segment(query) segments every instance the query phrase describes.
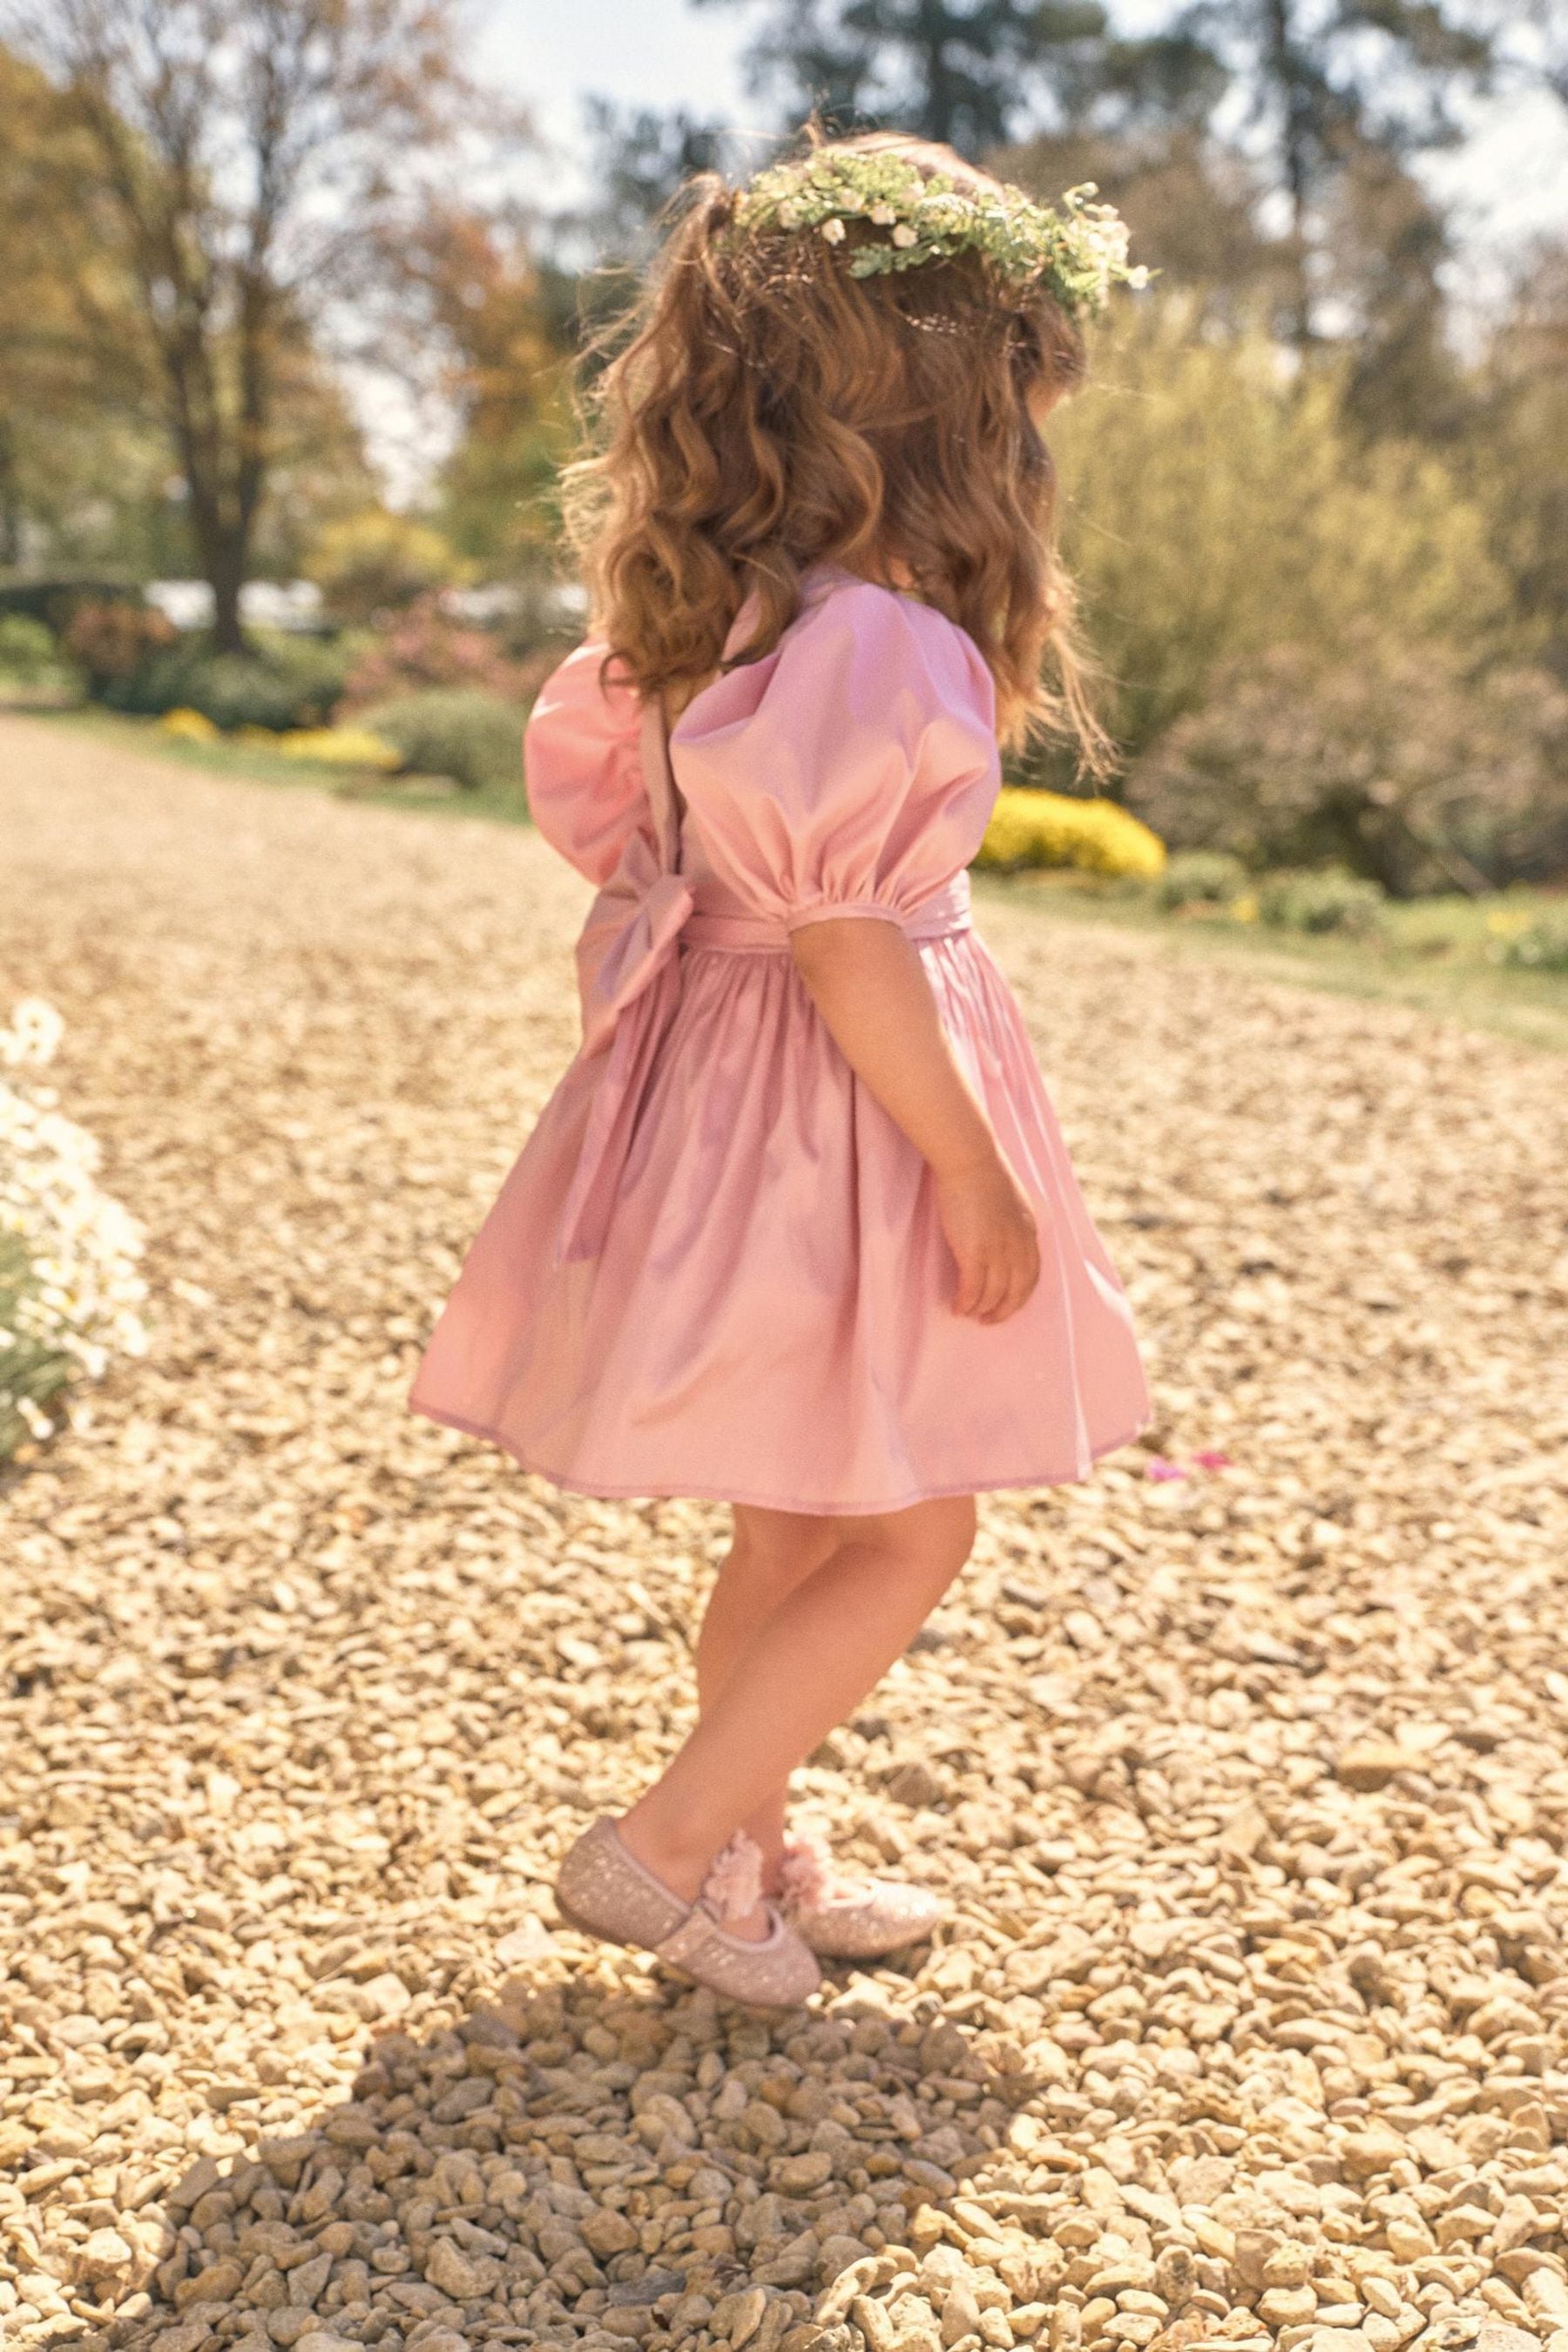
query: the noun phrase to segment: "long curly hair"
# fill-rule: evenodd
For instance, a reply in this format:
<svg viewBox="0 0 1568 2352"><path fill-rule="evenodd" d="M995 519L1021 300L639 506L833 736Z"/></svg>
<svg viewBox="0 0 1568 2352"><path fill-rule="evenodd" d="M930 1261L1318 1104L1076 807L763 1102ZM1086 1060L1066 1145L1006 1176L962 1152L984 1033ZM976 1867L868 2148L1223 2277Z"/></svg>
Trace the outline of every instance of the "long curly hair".
<svg viewBox="0 0 1568 2352"><path fill-rule="evenodd" d="M803 572L822 562L909 591L965 629L994 675L1002 741L1044 733L1068 736L1091 770L1104 766L1109 747L1091 710L1072 625L1073 590L1054 546L1054 468L1034 413L1083 380L1086 353L1077 326L1047 293L1000 282L973 252L888 275L852 278L843 262L867 229L854 222L837 247L812 234L734 230L735 190L710 173L693 180L647 283L590 392L588 424L595 451L567 471L566 521L590 587L595 623L619 675L676 710L720 670L763 656L801 609ZM918 168L983 189L995 184L944 147L890 133L819 143L852 152L895 150ZM750 599L756 615L743 644L723 661L731 625Z"/></svg>

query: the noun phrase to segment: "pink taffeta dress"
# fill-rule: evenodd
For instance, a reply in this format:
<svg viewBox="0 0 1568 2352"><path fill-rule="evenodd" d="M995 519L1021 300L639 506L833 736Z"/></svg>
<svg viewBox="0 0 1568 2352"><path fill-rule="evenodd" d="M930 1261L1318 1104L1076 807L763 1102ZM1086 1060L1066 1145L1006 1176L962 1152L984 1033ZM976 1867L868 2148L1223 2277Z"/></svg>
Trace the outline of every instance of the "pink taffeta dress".
<svg viewBox="0 0 1568 2352"><path fill-rule="evenodd" d="M1126 1297L1079 1192L1016 1002L970 923L968 874L999 786L993 681L970 637L931 607L826 568L809 576L804 608L770 656L726 673L692 699L669 734L626 687L601 687L602 645L580 647L540 693L525 742L530 805L542 834L600 888L577 950L584 1039L478 1234L421 1364L410 1401L416 1412L496 1443L562 1487L593 1496L703 1497L817 1515L886 1513L930 1497L1072 1480L1146 1423L1149 1403ZM788 949L795 927L839 916L896 922L916 942L949 1038L1039 1217L1042 1277L1024 1308L996 1326L960 1317L929 1169L844 1059L811 1000Z"/></svg>

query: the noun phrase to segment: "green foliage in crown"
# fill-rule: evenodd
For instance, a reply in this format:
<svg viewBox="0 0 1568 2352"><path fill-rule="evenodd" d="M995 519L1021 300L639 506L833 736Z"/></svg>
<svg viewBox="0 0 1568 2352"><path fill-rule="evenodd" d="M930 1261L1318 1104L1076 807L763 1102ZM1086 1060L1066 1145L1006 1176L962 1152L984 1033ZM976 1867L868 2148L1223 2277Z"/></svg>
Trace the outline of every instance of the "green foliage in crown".
<svg viewBox="0 0 1568 2352"><path fill-rule="evenodd" d="M824 150L762 171L740 192L733 215L740 232L809 231L834 246L846 240L849 221L862 222L888 232L886 238L858 243L847 259L849 274L858 278L900 271L968 251L978 252L1008 284L1041 284L1069 315L1097 316L1116 284L1140 288L1148 283L1149 270L1128 266L1128 230L1113 207L1096 202L1092 182L1066 192L1058 208L1040 205L1011 184L978 191L939 173L926 174L896 151L849 152Z"/></svg>

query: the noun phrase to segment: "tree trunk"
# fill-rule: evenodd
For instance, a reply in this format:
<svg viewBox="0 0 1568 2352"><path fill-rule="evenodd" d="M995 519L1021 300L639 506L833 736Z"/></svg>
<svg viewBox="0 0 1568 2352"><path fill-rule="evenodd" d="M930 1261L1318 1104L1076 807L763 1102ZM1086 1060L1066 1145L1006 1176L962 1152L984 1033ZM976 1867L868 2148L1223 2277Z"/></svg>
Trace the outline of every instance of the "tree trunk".
<svg viewBox="0 0 1568 2352"><path fill-rule="evenodd" d="M223 512L221 503L205 486L200 488L187 476L191 506L191 520L199 569L211 588L214 599L212 635L216 651L238 655L248 651L240 616L240 592L248 573L248 521L239 522Z"/></svg>
<svg viewBox="0 0 1568 2352"><path fill-rule="evenodd" d="M925 137L947 145L952 142L954 111L952 85L948 68L948 49L951 35L943 0L923 0L918 36L921 51L925 90L921 112L921 131Z"/></svg>
<svg viewBox="0 0 1568 2352"><path fill-rule="evenodd" d="M9 569L18 568L22 560L22 504L18 485L14 444L8 427L0 419L0 566Z"/></svg>
<svg viewBox="0 0 1568 2352"><path fill-rule="evenodd" d="M240 591L244 577L243 562L223 560L212 567L211 583L214 594L213 640L216 650L221 653L244 654L247 649L240 616Z"/></svg>
<svg viewBox="0 0 1568 2352"><path fill-rule="evenodd" d="M1314 340L1308 246L1310 167L1311 100L1300 71L1289 0L1265 0L1265 72L1274 86L1282 118L1282 165L1290 214L1294 284L1290 337L1299 353L1305 354Z"/></svg>

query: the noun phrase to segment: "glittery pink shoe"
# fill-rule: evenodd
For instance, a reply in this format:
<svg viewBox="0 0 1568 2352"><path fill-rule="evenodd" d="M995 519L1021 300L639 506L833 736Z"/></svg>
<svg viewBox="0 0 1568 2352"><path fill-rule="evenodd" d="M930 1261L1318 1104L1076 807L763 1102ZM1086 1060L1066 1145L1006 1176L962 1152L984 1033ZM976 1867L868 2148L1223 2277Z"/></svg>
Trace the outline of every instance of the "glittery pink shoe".
<svg viewBox="0 0 1568 2352"><path fill-rule="evenodd" d="M783 1861L781 1909L811 1949L823 1958L857 1959L880 1957L927 1939L945 1915L945 1905L930 1892L902 1881L841 1874L820 1840L801 1834L786 1842Z"/></svg>
<svg viewBox="0 0 1568 2352"><path fill-rule="evenodd" d="M725 1922L746 1917L761 1901L761 1850L740 1831L714 1860L696 1904L685 1904L630 1854L609 1817L602 1817L570 1848L558 1874L555 1891L558 1909L567 1924L604 1940L644 1948L697 1981L733 2000L757 2006L792 2008L801 2004L818 1988L822 1976L810 1948L771 1904L769 1935L755 1942L730 1934Z"/></svg>

